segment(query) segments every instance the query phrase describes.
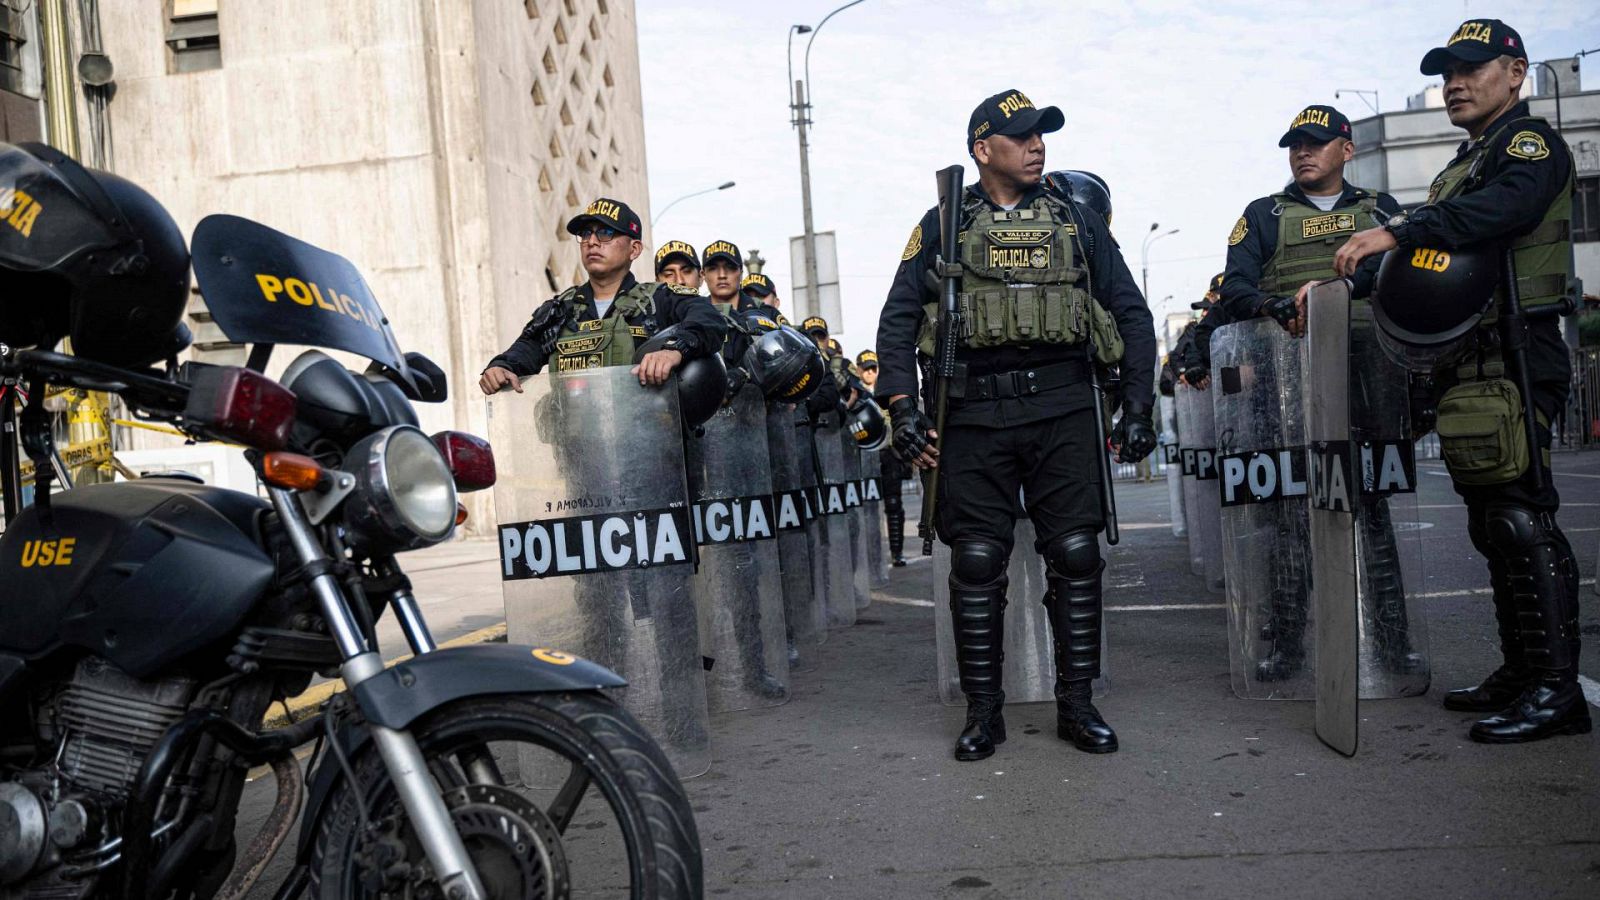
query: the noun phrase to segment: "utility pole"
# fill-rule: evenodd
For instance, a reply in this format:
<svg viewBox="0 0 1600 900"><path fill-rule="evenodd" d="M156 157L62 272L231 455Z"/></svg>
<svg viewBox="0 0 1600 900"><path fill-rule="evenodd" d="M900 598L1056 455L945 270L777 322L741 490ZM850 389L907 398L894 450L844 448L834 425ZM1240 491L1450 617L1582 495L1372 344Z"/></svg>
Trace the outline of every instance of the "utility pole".
<svg viewBox="0 0 1600 900"><path fill-rule="evenodd" d="M801 321L805 316L821 314L820 288L818 276L816 246L812 207L808 145L809 105L806 98L804 80L795 80L794 85L794 101L791 106L798 136L802 190L805 268L807 288L807 309L795 309L796 321ZM830 323L835 327L839 327L838 323Z"/></svg>

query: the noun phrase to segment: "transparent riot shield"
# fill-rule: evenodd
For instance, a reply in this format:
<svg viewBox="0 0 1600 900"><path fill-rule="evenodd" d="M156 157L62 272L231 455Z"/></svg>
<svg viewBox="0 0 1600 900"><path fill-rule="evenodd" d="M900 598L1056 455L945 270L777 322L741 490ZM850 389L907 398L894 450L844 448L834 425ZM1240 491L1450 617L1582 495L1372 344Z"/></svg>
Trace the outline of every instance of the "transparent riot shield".
<svg viewBox="0 0 1600 900"><path fill-rule="evenodd" d="M830 605L829 597L837 591L849 589L848 582L843 588L835 585L835 576L844 577L831 563L828 521L823 512L824 480L815 430L803 407L797 410L795 423L796 447L800 463L800 476L802 483L808 553L811 561L814 602L823 623L823 641L830 623L828 612Z"/></svg>
<svg viewBox="0 0 1600 900"><path fill-rule="evenodd" d="M888 586L890 576L885 516L882 500L883 495L881 450L862 451L862 467L863 473L861 485L867 552L869 582L872 589Z"/></svg>
<svg viewBox="0 0 1600 900"><path fill-rule="evenodd" d="M1183 437L1180 457L1184 480L1184 504L1190 549L1191 571L1203 577L1208 590L1219 592L1223 591L1223 566L1221 553L1220 514L1215 453L1216 429L1212 395L1216 383L1214 378L1212 389L1198 390L1179 385L1179 427Z"/></svg>
<svg viewBox="0 0 1600 900"><path fill-rule="evenodd" d="M1186 537L1188 533L1184 506L1183 477L1181 461L1181 447L1177 424L1175 398L1160 398L1163 418L1160 452L1164 463L1169 505L1169 513L1173 537Z"/></svg>
<svg viewBox="0 0 1600 900"><path fill-rule="evenodd" d="M1271 319L1259 318L1220 327L1212 336L1213 384L1224 564L1229 623L1229 655L1233 690L1246 699L1308 699L1316 695L1310 660L1309 535L1301 365L1302 344Z"/></svg>
<svg viewBox="0 0 1600 900"><path fill-rule="evenodd" d="M683 433L675 389L643 389L627 367L608 367L527 379L523 393L501 393L494 398L499 476L495 491L503 588L510 641L565 650L607 666L629 681L617 699L652 733L682 778L705 773L710 763L708 709L692 587L695 556L694 531L685 472Z"/></svg>
<svg viewBox="0 0 1600 900"><path fill-rule="evenodd" d="M871 603L871 562L867 536L868 523L863 490L863 467L862 453L849 428L841 428L840 435L846 480L843 486L852 554L852 583L858 614Z"/></svg>
<svg viewBox="0 0 1600 900"><path fill-rule="evenodd" d="M851 533L846 489L849 478L846 468L843 440L846 435L835 422L830 422L814 430L814 441L819 468L819 484L815 500L821 526L821 545L826 556L827 590L826 595L828 624L830 628L847 627L856 623L857 601L854 574L854 548Z"/></svg>
<svg viewBox="0 0 1600 900"><path fill-rule="evenodd" d="M796 427L794 407L786 404L771 404L767 412L767 443L772 473L775 525L790 666L791 670L811 663L826 634L825 607L819 600L813 581L813 569L807 529L812 519L804 472L812 465L809 456L802 460L798 441L802 434ZM809 439L809 428L803 434Z"/></svg>
<svg viewBox="0 0 1600 900"><path fill-rule="evenodd" d="M1308 299L1304 395L1311 497L1312 599L1316 653L1316 728L1319 738L1343 754L1354 755L1359 743L1359 700L1425 693L1429 680L1425 630L1415 594L1423 579L1406 374L1386 359L1376 342L1369 306L1351 302L1343 281L1316 286Z"/></svg>
<svg viewBox="0 0 1600 900"><path fill-rule="evenodd" d="M703 629L708 702L713 712L780 705L788 699L788 653L776 526L778 520L766 441L766 404L758 388L749 384L701 426L699 435L688 440L687 470L700 563L691 587Z"/></svg>
<svg viewBox="0 0 1600 900"><path fill-rule="evenodd" d="M1002 682L1007 704L1054 701L1055 666L1052 635L1043 599L1048 588L1045 563L1035 547L1036 535L1031 521L1025 517L1017 519L1014 535L1015 544L1008 565L1007 603L1004 621L1004 658ZM936 637L936 678L940 700L947 705L962 705L966 702L960 687L949 593L950 548L942 542L934 543L932 580ZM1102 675L1093 684L1097 698L1105 696L1109 689L1106 629L1102 627ZM1102 558L1108 555L1108 547L1101 537Z"/></svg>

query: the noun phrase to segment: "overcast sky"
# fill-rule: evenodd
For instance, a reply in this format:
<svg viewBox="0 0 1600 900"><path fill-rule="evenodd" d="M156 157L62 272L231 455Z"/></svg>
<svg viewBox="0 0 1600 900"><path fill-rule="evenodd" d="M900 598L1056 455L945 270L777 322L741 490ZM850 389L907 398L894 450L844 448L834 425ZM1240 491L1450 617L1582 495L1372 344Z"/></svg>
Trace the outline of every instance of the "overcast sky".
<svg viewBox="0 0 1600 900"><path fill-rule="evenodd" d="M960 161L977 178L962 141L969 113L986 95L1013 88L1065 113L1065 129L1047 137L1046 170L1077 168L1098 172L1112 187L1115 233L1137 279L1140 246L1152 222L1181 230L1151 246L1148 292L1159 322L1167 295L1174 310L1199 297L1222 266L1229 229L1249 201L1280 188L1288 179L1286 153L1275 144L1296 112L1309 103L1332 103L1354 120L1371 114L1365 102L1339 88L1377 89L1384 111L1403 109L1407 97L1435 81L1418 73L1419 59L1469 17L1501 17L1520 31L1533 59L1557 58L1600 46L1600 3L1571 1L1512 3L1462 2L1081 2L1030 0L867 0L829 20L811 49L812 183L815 228L838 232L844 322L842 341L852 355L875 341L877 316L910 231L935 198L934 171ZM657 212L676 197L732 179L736 188L685 200L660 219L655 239L684 238L699 247L721 237L760 250L782 295L789 292L788 238L802 231L797 139L789 123L785 43L790 24L813 24L846 0L637 0L651 202ZM1599 54L1586 59L1585 88L1600 88ZM794 41L797 79L808 34Z"/></svg>

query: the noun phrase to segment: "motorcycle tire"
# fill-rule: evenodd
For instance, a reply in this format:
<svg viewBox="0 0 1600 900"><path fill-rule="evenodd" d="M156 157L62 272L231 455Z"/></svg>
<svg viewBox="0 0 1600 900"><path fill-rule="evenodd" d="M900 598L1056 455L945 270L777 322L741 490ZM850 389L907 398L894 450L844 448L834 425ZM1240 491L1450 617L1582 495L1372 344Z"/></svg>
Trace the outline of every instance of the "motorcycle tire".
<svg viewBox="0 0 1600 900"><path fill-rule="evenodd" d="M703 885L701 846L689 801L665 754L632 716L599 691L467 698L431 712L409 728L432 768L442 759L455 759L496 742L524 742L561 755L576 773L579 765L610 807L621 830L628 858L629 896L638 900L672 900L701 897ZM309 868L311 896L320 900L409 896L414 892L376 884L384 879L370 871L374 853L363 850L363 799L370 820L404 815L378 752L371 748L351 761L362 794L358 798L347 778L335 790L320 821ZM527 885L494 884L494 874L479 866L488 898L527 895ZM417 863L416 871L426 870L425 858L413 838L406 861ZM565 896L557 884L545 896ZM571 817L554 827L564 831ZM393 867L393 853L384 863Z"/></svg>

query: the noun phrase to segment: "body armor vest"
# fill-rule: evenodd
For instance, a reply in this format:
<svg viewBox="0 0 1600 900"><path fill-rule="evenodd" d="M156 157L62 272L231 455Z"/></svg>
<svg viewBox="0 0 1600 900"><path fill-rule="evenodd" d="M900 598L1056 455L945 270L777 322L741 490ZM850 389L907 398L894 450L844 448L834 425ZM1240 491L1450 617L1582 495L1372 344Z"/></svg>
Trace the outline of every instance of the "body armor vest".
<svg viewBox="0 0 1600 900"><path fill-rule="evenodd" d="M1376 195L1358 189L1360 195L1355 203L1336 207L1326 212L1283 193L1274 194L1274 213L1280 222L1276 250L1264 265L1258 289L1273 296L1293 295L1305 282L1333 277L1333 259L1339 247L1357 231L1384 224L1384 217L1377 210Z"/></svg>
<svg viewBox="0 0 1600 900"><path fill-rule="evenodd" d="M556 299L564 306L564 322L562 333L548 362L549 370L556 373L618 365L632 365L635 346L657 331L654 297L658 284L654 282L640 282L618 295L604 317L579 322L577 316L585 307L579 301L577 288L570 288Z"/></svg>
<svg viewBox="0 0 1600 900"><path fill-rule="evenodd" d="M1570 228L1574 174L1570 170L1566 184L1551 204L1540 223L1530 232L1511 241L1521 303L1525 309L1568 301L1573 285L1573 264ZM1430 187L1428 202L1432 204L1476 190L1482 183L1481 171L1487 161L1489 149L1505 130L1521 123L1546 121L1537 117L1523 117L1508 121L1475 143L1466 155L1439 174ZM1496 321L1498 304L1505 290L1498 286L1495 293L1496 304L1490 306L1481 322L1486 325Z"/></svg>

